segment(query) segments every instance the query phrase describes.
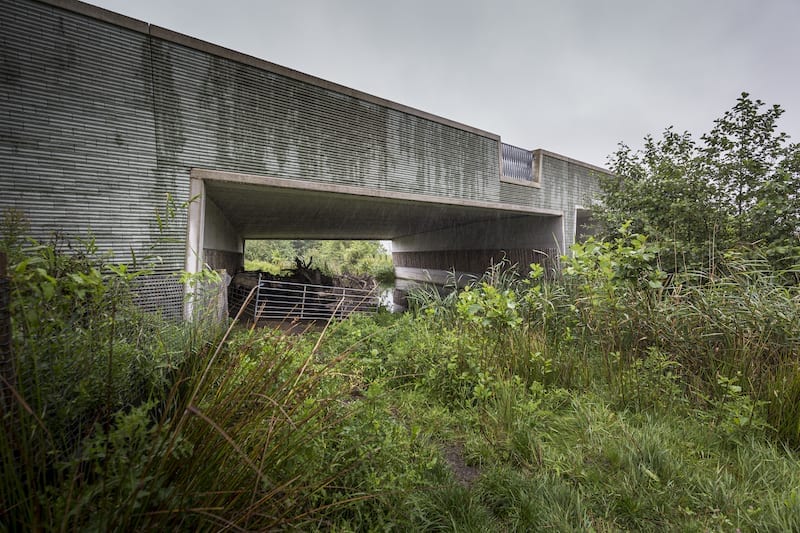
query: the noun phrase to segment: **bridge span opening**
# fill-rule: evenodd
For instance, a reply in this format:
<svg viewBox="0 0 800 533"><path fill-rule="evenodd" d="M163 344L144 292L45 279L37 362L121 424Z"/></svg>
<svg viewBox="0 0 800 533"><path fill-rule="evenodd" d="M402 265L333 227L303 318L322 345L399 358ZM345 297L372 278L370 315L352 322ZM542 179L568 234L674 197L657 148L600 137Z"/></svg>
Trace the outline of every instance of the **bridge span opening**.
<svg viewBox="0 0 800 533"><path fill-rule="evenodd" d="M524 267L533 262L544 262L564 248L564 227L561 213L496 203L413 194L336 184L317 183L236 173L194 169L191 174L191 196L187 258L187 271L197 271L205 265L234 273L244 268L244 241L258 239L313 239L317 240L362 239L391 241L396 278L443 283L453 270L458 274L478 274L504 257Z"/></svg>

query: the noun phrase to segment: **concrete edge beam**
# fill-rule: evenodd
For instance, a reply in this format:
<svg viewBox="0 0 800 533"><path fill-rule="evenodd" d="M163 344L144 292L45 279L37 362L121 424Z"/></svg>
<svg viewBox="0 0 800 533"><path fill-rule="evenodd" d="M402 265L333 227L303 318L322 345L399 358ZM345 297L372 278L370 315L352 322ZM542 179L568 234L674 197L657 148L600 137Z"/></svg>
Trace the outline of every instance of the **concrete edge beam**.
<svg viewBox="0 0 800 533"><path fill-rule="evenodd" d="M534 158L542 159L540 158L544 156L556 159L602 173L609 175L613 175L613 173L607 169L562 155L557 153L542 149L534 149Z"/></svg>
<svg viewBox="0 0 800 533"><path fill-rule="evenodd" d="M521 205L452 198L410 193L406 193L354 186L261 176L248 174L197 168L192 168L190 175L194 179L263 186L268 187L296 189L309 191L348 195L423 203L458 206L537 215L563 216L563 211L535 208Z"/></svg>
<svg viewBox="0 0 800 533"><path fill-rule="evenodd" d="M149 24L143 21L89 4L75 0L38 0L40 3L85 16L144 34L148 34L149 28Z"/></svg>

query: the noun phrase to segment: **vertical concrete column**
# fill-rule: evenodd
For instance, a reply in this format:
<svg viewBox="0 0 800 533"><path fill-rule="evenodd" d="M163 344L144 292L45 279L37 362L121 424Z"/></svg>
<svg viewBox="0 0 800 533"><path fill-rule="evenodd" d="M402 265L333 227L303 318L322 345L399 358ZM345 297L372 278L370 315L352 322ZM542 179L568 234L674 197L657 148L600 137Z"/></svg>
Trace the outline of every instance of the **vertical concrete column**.
<svg viewBox="0 0 800 533"><path fill-rule="evenodd" d="M203 180L198 178L191 178L190 183L190 204L189 204L187 241L185 270L189 273L198 273L202 268L203 263L202 252L203 248L205 219L205 189Z"/></svg>
<svg viewBox="0 0 800 533"><path fill-rule="evenodd" d="M203 179L190 178L190 198L188 218L187 223L188 227L187 236L185 271L191 275L201 271L203 266L203 259L202 255L204 235L205 200L205 189ZM184 312L184 318L190 320L193 315L193 296L192 289L188 284L185 288L186 294Z"/></svg>

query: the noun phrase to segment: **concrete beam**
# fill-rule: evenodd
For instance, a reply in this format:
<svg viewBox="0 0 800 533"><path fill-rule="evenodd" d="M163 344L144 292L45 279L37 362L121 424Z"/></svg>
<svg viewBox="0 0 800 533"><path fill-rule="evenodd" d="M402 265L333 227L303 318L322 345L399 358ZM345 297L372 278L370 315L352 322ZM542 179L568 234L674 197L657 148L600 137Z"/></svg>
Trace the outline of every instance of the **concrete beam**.
<svg viewBox="0 0 800 533"><path fill-rule="evenodd" d="M491 202L399 192L364 187L279 178L196 168L192 168L191 173L192 178L211 181L244 184L285 189L320 192L358 197L387 199L421 203L476 208L507 212L541 215L561 216L564 212L555 210L536 208L527 206L496 202Z"/></svg>

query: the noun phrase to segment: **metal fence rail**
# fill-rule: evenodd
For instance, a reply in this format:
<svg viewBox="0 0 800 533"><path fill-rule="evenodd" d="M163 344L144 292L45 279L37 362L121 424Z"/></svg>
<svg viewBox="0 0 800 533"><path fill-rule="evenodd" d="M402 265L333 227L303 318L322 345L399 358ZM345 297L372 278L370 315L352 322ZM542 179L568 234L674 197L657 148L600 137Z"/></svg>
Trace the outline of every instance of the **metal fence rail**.
<svg viewBox="0 0 800 533"><path fill-rule="evenodd" d="M502 156L503 176L509 178L516 179L532 183L534 181L533 172L533 152L507 144L502 143Z"/></svg>
<svg viewBox="0 0 800 533"><path fill-rule="evenodd" d="M340 287L304 284L263 279L259 278L257 291L242 315L254 320L315 319L327 320L332 316L344 319L354 312L365 313L376 313L380 305L378 290L369 290ZM251 289L246 286L232 284L229 293L229 306L232 314L237 313L245 301Z"/></svg>

